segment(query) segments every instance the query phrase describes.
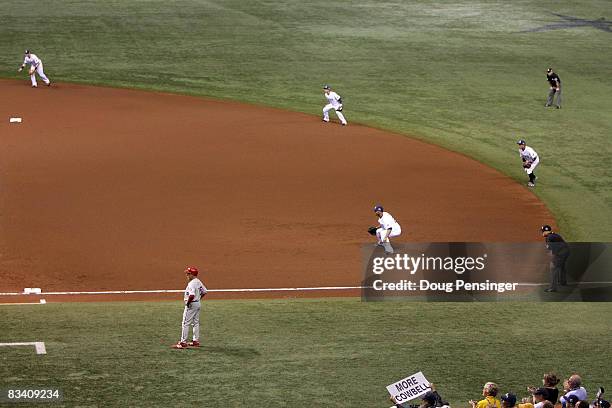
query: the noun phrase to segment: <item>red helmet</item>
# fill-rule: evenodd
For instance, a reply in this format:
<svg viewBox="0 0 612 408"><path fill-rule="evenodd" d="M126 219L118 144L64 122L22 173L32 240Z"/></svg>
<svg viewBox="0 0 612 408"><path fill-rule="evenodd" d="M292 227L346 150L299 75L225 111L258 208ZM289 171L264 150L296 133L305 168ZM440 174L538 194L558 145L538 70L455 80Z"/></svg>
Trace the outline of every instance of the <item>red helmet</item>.
<svg viewBox="0 0 612 408"><path fill-rule="evenodd" d="M190 266L186 268L185 271L186 274L190 274L194 276L197 276L199 271L198 270L196 267Z"/></svg>

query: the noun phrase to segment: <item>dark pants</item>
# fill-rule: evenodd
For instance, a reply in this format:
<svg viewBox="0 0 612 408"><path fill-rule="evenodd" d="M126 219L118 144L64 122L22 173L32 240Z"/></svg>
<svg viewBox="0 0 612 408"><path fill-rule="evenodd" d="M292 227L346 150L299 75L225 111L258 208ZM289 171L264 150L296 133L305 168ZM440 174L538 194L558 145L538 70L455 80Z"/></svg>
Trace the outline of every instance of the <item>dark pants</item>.
<svg viewBox="0 0 612 408"><path fill-rule="evenodd" d="M561 88L560 86L558 92L555 88L551 88L548 95L546 106L550 106L553 105L554 101L555 95L557 96L556 106L561 108Z"/></svg>
<svg viewBox="0 0 612 408"><path fill-rule="evenodd" d="M553 255L553 257L550 266L550 281L551 279L550 289L557 290L558 285L567 285L566 276L566 261L570 254L561 254L559 255Z"/></svg>

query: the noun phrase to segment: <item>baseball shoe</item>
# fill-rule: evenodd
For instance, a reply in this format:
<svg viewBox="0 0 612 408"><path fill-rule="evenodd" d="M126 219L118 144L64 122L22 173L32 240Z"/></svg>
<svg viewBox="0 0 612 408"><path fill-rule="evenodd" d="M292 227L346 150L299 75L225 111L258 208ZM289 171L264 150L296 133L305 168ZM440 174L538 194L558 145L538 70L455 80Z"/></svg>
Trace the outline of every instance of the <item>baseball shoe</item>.
<svg viewBox="0 0 612 408"><path fill-rule="evenodd" d="M556 109L561 109L561 107L560 106L556 106Z"/></svg>
<svg viewBox="0 0 612 408"><path fill-rule="evenodd" d="M347 126L347 123L342 123L342 126Z"/></svg>
<svg viewBox="0 0 612 408"><path fill-rule="evenodd" d="M188 346L195 347L200 347L200 342L195 340L190 342L189 341Z"/></svg>
<svg viewBox="0 0 612 408"><path fill-rule="evenodd" d="M37 88L37 85L32 85L32 88Z"/></svg>
<svg viewBox="0 0 612 408"><path fill-rule="evenodd" d="M551 288L547 288L546 290L545 288L545 292L556 292L556 290Z"/></svg>
<svg viewBox="0 0 612 408"><path fill-rule="evenodd" d="M47 85L45 86L50 87L51 86L51 82L45 84Z"/></svg>
<svg viewBox="0 0 612 408"><path fill-rule="evenodd" d="M327 123L330 121L328 120L322 119L323 122Z"/></svg>
<svg viewBox="0 0 612 408"><path fill-rule="evenodd" d="M535 187L535 184L531 182L528 182L527 185L529 187Z"/></svg>
<svg viewBox="0 0 612 408"><path fill-rule="evenodd" d="M188 348L188 344L184 342L178 342L178 343L171 346L171 348L176 349L186 349Z"/></svg>
<svg viewBox="0 0 612 408"><path fill-rule="evenodd" d="M545 107L549 107L552 105L546 104L545 103Z"/></svg>

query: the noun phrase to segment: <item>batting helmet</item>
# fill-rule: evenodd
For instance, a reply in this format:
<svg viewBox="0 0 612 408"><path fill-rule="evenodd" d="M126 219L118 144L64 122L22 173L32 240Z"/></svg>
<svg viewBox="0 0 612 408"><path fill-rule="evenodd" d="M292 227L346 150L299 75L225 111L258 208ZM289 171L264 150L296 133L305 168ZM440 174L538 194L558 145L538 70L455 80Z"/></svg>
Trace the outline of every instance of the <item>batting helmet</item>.
<svg viewBox="0 0 612 408"><path fill-rule="evenodd" d="M521 139L517 141L517 144L520 145L526 145L526 144L525 140Z"/></svg>
<svg viewBox="0 0 612 408"><path fill-rule="evenodd" d="M552 231L552 227L549 225L544 225L541 227L541 231L544 232L550 232Z"/></svg>
<svg viewBox="0 0 612 408"><path fill-rule="evenodd" d="M194 276L197 276L199 272L197 268L192 266L190 266L186 268L185 271L186 274L190 274Z"/></svg>
<svg viewBox="0 0 612 408"><path fill-rule="evenodd" d="M379 205L375 205L377 206L374 206L374 212L380 212L378 211L382 212L384 211L383 207Z"/></svg>

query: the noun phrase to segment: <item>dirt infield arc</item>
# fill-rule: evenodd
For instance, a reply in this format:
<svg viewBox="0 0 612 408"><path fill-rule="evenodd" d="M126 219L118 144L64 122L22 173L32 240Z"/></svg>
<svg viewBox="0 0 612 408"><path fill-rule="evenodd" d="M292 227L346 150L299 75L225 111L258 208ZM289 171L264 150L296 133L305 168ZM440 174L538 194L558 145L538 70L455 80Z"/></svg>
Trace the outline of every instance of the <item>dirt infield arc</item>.
<svg viewBox="0 0 612 408"><path fill-rule="evenodd" d="M401 223L405 232L399 241L531 241L539 239L538 226L554 222L552 215L525 187L474 160L407 137L357 125L324 124L315 116L242 104L175 95L63 84L31 90L26 82L2 80L0 138L0 291L19 291L26 287L40 287L47 291L151 289L181 289L184 285L183 267L189 264L201 266L207 286L218 288L242 288L359 285L361 244L369 240L365 230L376 221L370 207L381 202ZM9 117L23 117L22 124L9 123Z"/></svg>

